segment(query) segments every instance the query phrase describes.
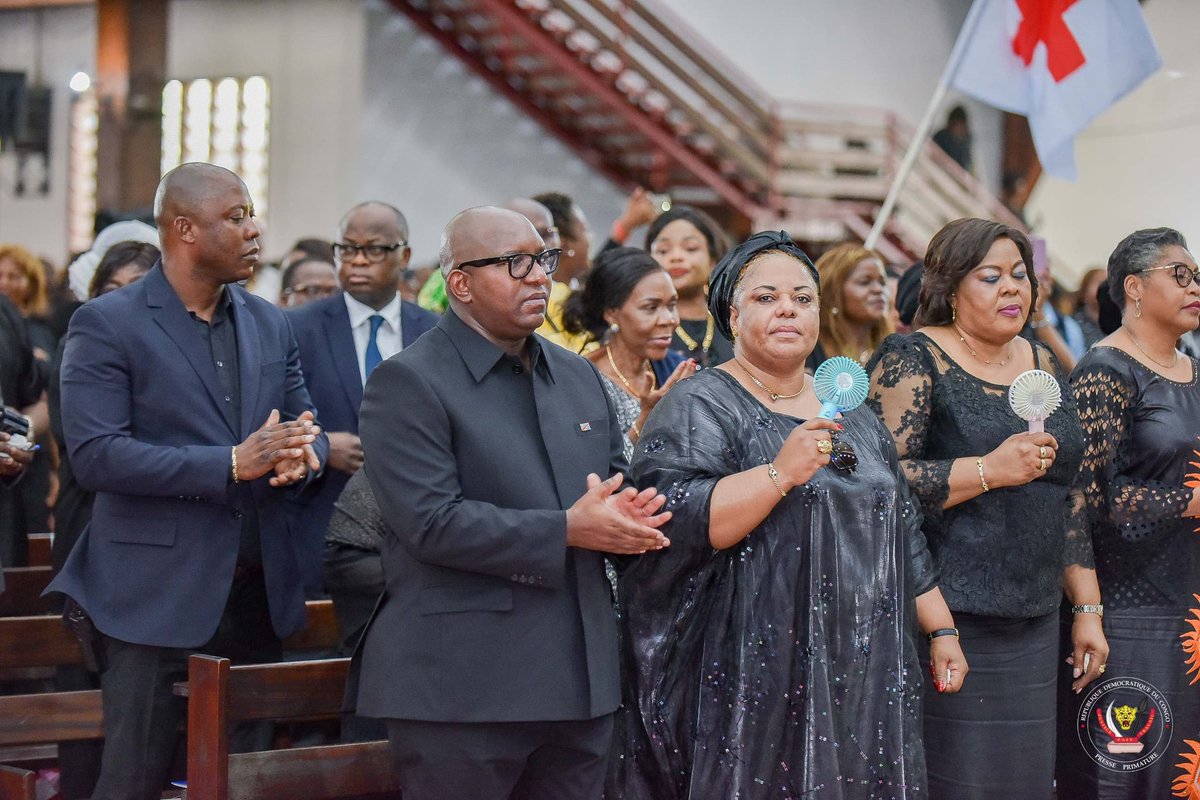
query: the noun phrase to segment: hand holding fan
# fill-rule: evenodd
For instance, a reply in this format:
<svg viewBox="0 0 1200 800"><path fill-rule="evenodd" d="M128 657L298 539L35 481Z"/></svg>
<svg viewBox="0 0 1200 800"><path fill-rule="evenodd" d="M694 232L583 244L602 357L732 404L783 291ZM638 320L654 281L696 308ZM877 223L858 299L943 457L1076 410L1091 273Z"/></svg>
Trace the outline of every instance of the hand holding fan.
<svg viewBox="0 0 1200 800"><path fill-rule="evenodd" d="M813 378L813 386L817 399L822 402L822 408L818 416L827 419L834 419L837 415L854 409L865 401L869 388L869 378L866 371L855 361L842 355L827 360L818 367Z"/></svg>
<svg viewBox="0 0 1200 800"><path fill-rule="evenodd" d="M1059 409L1062 402L1061 388L1055 377L1046 371L1034 369L1024 372L1017 376L1010 387L1008 397L1010 406L1016 415L1029 423L1029 432L1034 433L1044 432L1044 420Z"/></svg>

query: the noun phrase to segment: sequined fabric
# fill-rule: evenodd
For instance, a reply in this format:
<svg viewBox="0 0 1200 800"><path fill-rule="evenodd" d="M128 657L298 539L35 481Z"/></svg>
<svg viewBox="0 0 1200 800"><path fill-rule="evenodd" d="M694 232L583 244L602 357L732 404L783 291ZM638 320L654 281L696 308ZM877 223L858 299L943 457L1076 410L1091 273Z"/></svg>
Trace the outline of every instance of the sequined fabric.
<svg viewBox="0 0 1200 800"><path fill-rule="evenodd" d="M951 611L1015 619L1039 617L1056 610L1062 599L1063 568L1075 564L1090 567L1094 564L1079 475L1083 443L1074 397L1057 362L1043 345L1034 345L1038 367L1054 375L1063 387L1063 406L1046 421L1046 429L1059 444L1056 460L1044 475L1022 486L998 488L944 510L953 460L987 455L1009 437L1028 429L1027 423L1016 416L1008 406L1007 387L988 383L966 372L924 333L890 335L868 366L872 386L867 402L879 415L895 439L903 468L922 505L924 530L941 576L940 586Z"/></svg>
<svg viewBox="0 0 1200 800"><path fill-rule="evenodd" d="M657 406L636 449L631 472L638 487L658 486L674 516L666 528L672 547L634 560L620 581L625 694L607 797L633 800L811 798L849 800L925 797L924 753L921 742L921 677L913 641L916 625L912 599L937 583L920 528L920 514L899 468L891 438L870 410L861 408L846 416L842 436L855 447L861 464L852 476L823 467L807 485L795 488L745 540L729 550L713 551L708 540L709 503L719 479L772 461L798 420L770 412L722 370L705 370L676 387Z"/></svg>

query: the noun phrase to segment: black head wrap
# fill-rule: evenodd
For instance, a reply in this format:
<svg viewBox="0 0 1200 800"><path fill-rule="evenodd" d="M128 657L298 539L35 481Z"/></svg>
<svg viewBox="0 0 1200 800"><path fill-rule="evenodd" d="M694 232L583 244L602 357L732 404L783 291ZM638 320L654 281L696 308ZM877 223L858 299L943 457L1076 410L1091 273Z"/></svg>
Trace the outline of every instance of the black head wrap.
<svg viewBox="0 0 1200 800"><path fill-rule="evenodd" d="M807 255L784 231L758 232L734 247L720 260L710 276L708 304L718 331L728 339L732 339L730 313L734 291L747 264L759 254L770 251L778 251L794 257L806 266L819 292L819 277L813 263Z"/></svg>

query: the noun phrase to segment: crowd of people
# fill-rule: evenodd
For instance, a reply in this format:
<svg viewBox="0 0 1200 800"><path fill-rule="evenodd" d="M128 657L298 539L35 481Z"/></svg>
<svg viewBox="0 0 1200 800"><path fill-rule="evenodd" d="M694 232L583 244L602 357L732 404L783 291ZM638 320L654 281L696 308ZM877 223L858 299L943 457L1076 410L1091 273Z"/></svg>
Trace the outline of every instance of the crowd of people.
<svg viewBox="0 0 1200 800"><path fill-rule="evenodd" d="M387 738L405 798L847 798L1166 798L1191 735L1200 739L1200 690L1189 684L1188 623L1200 585L1196 432L1200 401L1192 337L1200 318L1200 269L1177 230L1140 229L1116 244L1106 269L1087 272L1075 299L1054 284L1043 244L1012 227L978 218L953 221L934 236L921 263L897 266L855 242L831 247L814 260L784 232L758 232L735 244L708 213L683 205L663 211L639 188L599 249L582 208L559 192L463 210L442 231L437 268L414 270L405 214L384 202L361 202L331 224L332 240L301 239L266 280L252 200L237 175L211 165L185 164L164 176L155 199L155 225L118 223L61 273L16 244L0 246L0 399L29 433L0 432L0 564L24 565L28 533L54 529L54 582L98 671L107 731L101 759L69 792L99 800L157 799L171 772L182 702L170 691L197 650L252 663L280 660L280 640L304 625L304 599L331 597L343 638L336 655L355 655L341 734L346 741ZM859 362L870 378L866 403L824 419L812 372L835 355ZM1042 370L1062 405L1036 426L1010 409L1010 386L1028 370Z"/></svg>

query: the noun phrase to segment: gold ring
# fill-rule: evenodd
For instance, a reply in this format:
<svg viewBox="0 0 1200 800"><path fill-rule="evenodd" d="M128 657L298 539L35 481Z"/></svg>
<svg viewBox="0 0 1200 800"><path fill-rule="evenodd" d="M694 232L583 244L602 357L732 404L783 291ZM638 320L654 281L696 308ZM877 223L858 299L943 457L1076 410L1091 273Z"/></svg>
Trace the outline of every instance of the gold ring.
<svg viewBox="0 0 1200 800"><path fill-rule="evenodd" d="M1041 458L1040 461L1040 470L1044 472L1047 469L1046 460L1045 458Z"/></svg>
<svg viewBox="0 0 1200 800"><path fill-rule="evenodd" d="M1098 670L1098 674L1102 674L1106 671L1107 665L1103 664L1099 666Z"/></svg>
<svg viewBox="0 0 1200 800"><path fill-rule="evenodd" d="M831 440L825 439L817 440L817 446L818 452L824 455L828 455L832 453L833 447Z"/></svg>
<svg viewBox="0 0 1200 800"><path fill-rule="evenodd" d="M1044 460L1047 457L1046 452L1046 446L1039 446L1039 457Z"/></svg>

